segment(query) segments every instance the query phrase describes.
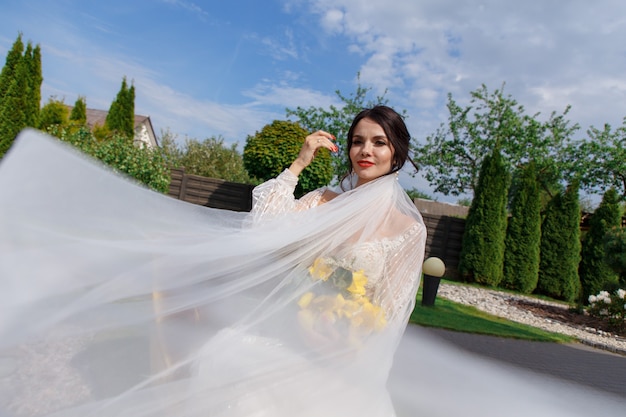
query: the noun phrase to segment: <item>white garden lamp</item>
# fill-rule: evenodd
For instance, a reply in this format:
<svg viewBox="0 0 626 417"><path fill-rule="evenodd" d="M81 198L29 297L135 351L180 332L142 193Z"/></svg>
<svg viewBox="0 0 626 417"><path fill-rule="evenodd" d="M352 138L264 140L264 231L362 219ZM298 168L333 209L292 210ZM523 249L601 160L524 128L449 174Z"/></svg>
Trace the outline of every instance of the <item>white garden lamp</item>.
<svg viewBox="0 0 626 417"><path fill-rule="evenodd" d="M435 301L436 296L441 277L445 274L445 264L439 257L429 257L424 261L422 269L424 276L422 298L422 306L433 306Z"/></svg>

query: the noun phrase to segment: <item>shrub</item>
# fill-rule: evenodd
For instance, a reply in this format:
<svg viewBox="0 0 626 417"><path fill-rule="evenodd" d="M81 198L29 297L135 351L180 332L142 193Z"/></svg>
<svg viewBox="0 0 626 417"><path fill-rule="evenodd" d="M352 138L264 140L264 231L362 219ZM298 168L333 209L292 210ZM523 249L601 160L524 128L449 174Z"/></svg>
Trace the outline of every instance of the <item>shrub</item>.
<svg viewBox="0 0 626 417"><path fill-rule="evenodd" d="M297 157L308 132L297 123L286 121L280 121L276 120L262 129L253 136L249 136L243 152L244 165L249 175L262 181L268 180L277 176L293 162ZM300 174L298 184L295 191L297 197L329 183L333 175L330 152L326 149L319 149L312 163Z"/></svg>
<svg viewBox="0 0 626 417"><path fill-rule="evenodd" d="M623 330L626 326L626 290L622 289L618 289L612 294L607 291L602 291L596 295L589 295L588 300L589 304L588 311L591 316L597 317L607 321L610 326L616 330Z"/></svg>
<svg viewBox="0 0 626 417"><path fill-rule="evenodd" d="M99 141L94 136L87 128L80 128L76 130L71 130L58 126L53 126L48 129L48 133L52 134L62 140L71 144L85 153L100 160L115 170L133 178L156 191L164 193L169 192L170 172L160 151L147 148L140 148L133 145L127 138L115 135L107 140Z"/></svg>

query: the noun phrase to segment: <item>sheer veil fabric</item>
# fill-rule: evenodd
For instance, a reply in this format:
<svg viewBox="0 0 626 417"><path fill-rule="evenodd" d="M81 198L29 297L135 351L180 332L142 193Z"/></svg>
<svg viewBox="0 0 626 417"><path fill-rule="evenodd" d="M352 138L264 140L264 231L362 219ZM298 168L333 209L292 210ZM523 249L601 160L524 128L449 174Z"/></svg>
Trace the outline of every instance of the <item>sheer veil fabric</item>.
<svg viewBox="0 0 626 417"><path fill-rule="evenodd" d="M612 412L616 402L594 393L582 393L545 380L484 364L433 341L413 329L403 337L419 283L426 233L421 217L393 176L384 177L342 194L330 202L317 206L322 189L295 201L291 193L296 180L287 172L255 189L255 209L249 214L194 206L148 190L81 155L54 139L28 129L21 134L0 166L0 416L186 416L353 416L482 415L587 415L585 407ZM484 398L485 379L496 382L498 398ZM533 398L532 405L521 400L518 392Z"/></svg>
<svg viewBox="0 0 626 417"><path fill-rule="evenodd" d="M91 161L54 139L32 131L24 131L0 166L0 273L3 289L0 293L0 350L15 383L3 393L3 406L15 415L112 416L244 416L394 415L385 386L393 355L413 307L419 281L426 234L421 217L393 176L384 177L318 206L315 192L298 202L289 193L291 178L286 174L257 188L253 213L238 213L195 206L149 191Z"/></svg>

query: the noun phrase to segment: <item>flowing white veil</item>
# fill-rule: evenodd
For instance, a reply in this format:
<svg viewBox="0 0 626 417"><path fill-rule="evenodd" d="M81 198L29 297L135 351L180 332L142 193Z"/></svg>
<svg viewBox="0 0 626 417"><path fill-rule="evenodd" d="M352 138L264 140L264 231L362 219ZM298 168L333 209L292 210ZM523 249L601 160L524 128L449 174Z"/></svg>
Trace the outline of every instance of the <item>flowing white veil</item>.
<svg viewBox="0 0 626 417"><path fill-rule="evenodd" d="M596 395L582 396L549 383L539 384L474 361L414 332L401 341L419 282L425 237L422 219L393 176L380 178L305 212L293 212L259 223L246 214L195 206L152 192L116 174L51 137L29 130L22 133L0 165L0 412L13 416L323 416L394 416L386 385L395 350L401 345L390 387L399 415L524 415L519 405L511 414L501 414L508 404L519 404L518 391L537 396L528 411L535 415L574 415L585 407L571 408L578 400L597 408ZM349 300L327 290L329 281L342 279L334 272L328 277L329 259L349 259L355 247L372 254L382 247L386 254L384 282L373 298L380 304L363 301L359 308L372 314L348 317ZM481 378L500 380L499 401L479 400ZM463 386L466 394L451 402L446 389ZM567 402L535 395L552 391Z"/></svg>
<svg viewBox="0 0 626 417"><path fill-rule="evenodd" d="M17 414L40 415L59 410L60 415L137 416L178 415L319 415L330 411L344 415L379 415L391 415L385 385L392 357L412 309L422 261L425 229L416 210L392 175L340 195L333 203L255 223L250 215L195 206L152 192L119 176L54 139L32 131L24 131L0 166L0 273L3 289L0 293L0 353L12 369L14 384L4 394L4 406ZM361 316L358 331L347 324L334 335L320 331L320 316L328 310L346 316L348 302L340 296L342 304L323 292L324 280L313 278L311 268L322 260L336 259L359 245L390 245L397 242L385 266L385 283L379 286L377 298L395 302L384 306L366 305L373 314ZM303 303L318 293L315 313Z"/></svg>

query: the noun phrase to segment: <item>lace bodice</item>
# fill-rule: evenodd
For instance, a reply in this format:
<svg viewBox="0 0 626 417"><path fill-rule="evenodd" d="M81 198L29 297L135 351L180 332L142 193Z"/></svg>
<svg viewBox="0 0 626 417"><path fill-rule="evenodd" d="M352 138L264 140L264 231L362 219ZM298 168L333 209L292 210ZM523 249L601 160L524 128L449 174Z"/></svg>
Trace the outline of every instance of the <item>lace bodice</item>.
<svg viewBox="0 0 626 417"><path fill-rule="evenodd" d="M394 238L381 238L381 239L348 246L345 251L341 251L339 255L333 262L337 266L354 271L359 270L363 270L368 279L367 288L373 291L385 274L385 260L393 256L393 254L404 242L409 236L416 233L418 228L414 226L401 235Z"/></svg>
<svg viewBox="0 0 626 417"><path fill-rule="evenodd" d="M389 283L384 280L388 274L388 270L393 263L394 256L398 256L398 251L408 239L415 237L420 231L419 225L415 224L400 235L393 238L382 238L378 240L370 241L348 246L330 262L336 266L353 271L363 271L368 280L365 286L367 293L366 295L385 307L388 316L392 315L392 310L400 309L404 307L413 289L415 282L419 277L416 273L410 278L411 282L406 282L399 291L393 291L394 296L390 297L387 291Z"/></svg>
<svg viewBox="0 0 626 417"><path fill-rule="evenodd" d="M367 278L366 290L368 297L385 308L388 317L392 316L395 311L402 311L410 303L414 301L414 294L419 278L419 273L415 271L403 271L401 278L402 282L398 282L397 265L402 263L400 258L406 255L406 247L411 245L410 239L420 239L420 233L426 232L420 223L413 223L402 232L390 237L381 237L355 243L347 243L331 258L324 259L331 265L353 271L362 270ZM300 199L295 199L293 194L298 178L288 170L284 170L279 176L256 187L253 192L253 208L251 214L253 221L264 220L274 218L288 212L306 210L318 205L322 195L327 188L318 189L307 194ZM397 282L389 282L394 278Z"/></svg>

